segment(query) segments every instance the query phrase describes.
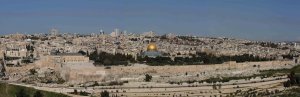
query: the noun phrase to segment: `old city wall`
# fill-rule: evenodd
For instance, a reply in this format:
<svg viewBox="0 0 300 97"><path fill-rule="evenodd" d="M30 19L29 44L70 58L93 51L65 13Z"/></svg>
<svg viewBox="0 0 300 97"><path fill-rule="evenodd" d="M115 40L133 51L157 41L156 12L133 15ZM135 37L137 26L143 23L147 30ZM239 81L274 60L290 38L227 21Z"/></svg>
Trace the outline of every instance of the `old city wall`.
<svg viewBox="0 0 300 97"><path fill-rule="evenodd" d="M253 68L255 64L257 66L259 65L260 70L272 69L283 68L289 65L295 64L292 62L294 61L267 61L265 62L251 62L237 63L233 62L221 64L203 65L194 65L176 66L132 66L128 67L122 66L115 66L108 70L110 72L113 74L127 75L134 74L144 74L148 73L165 74L183 73L190 72L203 72L219 70L238 69L244 69Z"/></svg>

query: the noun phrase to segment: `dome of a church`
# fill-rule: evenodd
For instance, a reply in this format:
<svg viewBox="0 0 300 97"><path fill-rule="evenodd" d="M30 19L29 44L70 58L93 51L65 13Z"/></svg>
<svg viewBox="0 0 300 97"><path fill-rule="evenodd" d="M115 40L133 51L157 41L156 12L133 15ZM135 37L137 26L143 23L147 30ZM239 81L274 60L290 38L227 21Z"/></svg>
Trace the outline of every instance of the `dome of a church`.
<svg viewBox="0 0 300 97"><path fill-rule="evenodd" d="M147 51L157 51L157 47L156 44L152 43L150 43L147 47Z"/></svg>

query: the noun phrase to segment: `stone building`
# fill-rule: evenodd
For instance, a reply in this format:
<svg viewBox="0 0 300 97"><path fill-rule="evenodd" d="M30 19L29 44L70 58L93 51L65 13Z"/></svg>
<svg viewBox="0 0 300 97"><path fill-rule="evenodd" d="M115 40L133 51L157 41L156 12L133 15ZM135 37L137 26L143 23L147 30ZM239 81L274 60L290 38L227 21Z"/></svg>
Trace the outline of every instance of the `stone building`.
<svg viewBox="0 0 300 97"><path fill-rule="evenodd" d="M5 51L0 48L0 59L4 58L4 55Z"/></svg>
<svg viewBox="0 0 300 97"><path fill-rule="evenodd" d="M56 60L57 58L60 62L65 63L88 63L89 61L89 57L81 55L82 54L76 53L63 53L56 55Z"/></svg>
<svg viewBox="0 0 300 97"><path fill-rule="evenodd" d="M92 61L89 61L89 58L86 56L76 53L60 53L55 55L43 56L40 60L36 62L37 66L41 68L51 68L55 70L60 72L60 75L62 78L70 83L81 83L93 81L102 81L106 74L106 73L104 70L98 69L94 66Z"/></svg>
<svg viewBox="0 0 300 97"><path fill-rule="evenodd" d="M89 57L81 55L82 54L76 53L63 53L58 55L61 56L61 59L63 63L85 63L89 62Z"/></svg>
<svg viewBox="0 0 300 97"><path fill-rule="evenodd" d="M100 82L101 81L105 78L106 74L105 70L97 68L91 63L85 63L83 64L77 63L75 64L70 64L64 65L61 71L61 74L62 78L70 83L79 83L92 82L96 81Z"/></svg>
<svg viewBox="0 0 300 97"><path fill-rule="evenodd" d="M22 49L16 48L14 49L7 49L5 53L6 57L16 57L20 58L27 57L27 49Z"/></svg>

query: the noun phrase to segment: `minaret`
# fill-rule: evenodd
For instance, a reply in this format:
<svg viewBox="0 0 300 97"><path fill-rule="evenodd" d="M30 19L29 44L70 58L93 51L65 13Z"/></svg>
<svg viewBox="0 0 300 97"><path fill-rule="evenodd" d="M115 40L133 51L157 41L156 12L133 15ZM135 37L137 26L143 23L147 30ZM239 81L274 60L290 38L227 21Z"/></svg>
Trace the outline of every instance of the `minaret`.
<svg viewBox="0 0 300 97"><path fill-rule="evenodd" d="M119 29L115 28L117 29L114 29L114 31L116 34L117 37L119 33Z"/></svg>
<svg viewBox="0 0 300 97"><path fill-rule="evenodd" d="M124 31L124 35L127 35L127 31L125 29Z"/></svg>
<svg viewBox="0 0 300 97"><path fill-rule="evenodd" d="M104 35L102 35L102 45L105 45L106 41L106 36Z"/></svg>
<svg viewBox="0 0 300 97"><path fill-rule="evenodd" d="M53 36L57 36L59 33L57 29L53 28L51 29L50 30L50 34Z"/></svg>
<svg viewBox="0 0 300 97"><path fill-rule="evenodd" d="M102 34L103 36L104 32L101 28L100 33L101 36Z"/></svg>

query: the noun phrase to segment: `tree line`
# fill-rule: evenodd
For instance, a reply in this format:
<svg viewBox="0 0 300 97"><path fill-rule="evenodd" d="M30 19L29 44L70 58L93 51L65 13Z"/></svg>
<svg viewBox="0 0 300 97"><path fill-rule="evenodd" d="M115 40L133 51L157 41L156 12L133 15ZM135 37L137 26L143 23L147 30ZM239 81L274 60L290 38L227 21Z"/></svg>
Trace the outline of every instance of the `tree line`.
<svg viewBox="0 0 300 97"><path fill-rule="evenodd" d="M96 51L88 55L88 57L95 62L95 65L104 65L108 66L113 65L129 65L127 64L132 63L136 62L133 56L131 55L127 55L118 53L116 54L112 54L104 52L97 53L99 52Z"/></svg>
<svg viewBox="0 0 300 97"><path fill-rule="evenodd" d="M297 76L295 72L296 71L291 71L289 75L288 76L289 80L283 83L284 87L296 86L300 86L300 79L299 75Z"/></svg>
<svg viewBox="0 0 300 97"><path fill-rule="evenodd" d="M234 61L239 62L237 63L244 62L248 62L261 61L276 60L273 58L263 58L249 54L238 55L232 56L224 56L226 55L218 56L202 52L197 52L196 54L191 56L192 57L175 57L173 60L169 57L163 57L159 56L155 58L145 57L138 56L137 61L141 63L145 63L149 65L157 66L162 65L193 65L210 64L221 64L225 62Z"/></svg>
<svg viewBox="0 0 300 97"><path fill-rule="evenodd" d="M234 61L239 62L237 63L244 62L263 61L276 60L273 58L268 58L256 56L249 54L238 55L232 56L227 56L223 55L219 56L214 55L203 52L198 52L190 57L176 57L172 59L171 57L166 56L159 56L154 58L146 56L145 57L141 56L137 56L137 57L136 61L135 58L131 55L119 54L121 53L113 54L102 52L99 53L96 51L88 55L91 61L92 59L96 64L97 65L104 65L108 66L113 65L127 65L130 63L144 63L148 65L154 66L169 65L192 65L211 64L221 64L225 62Z"/></svg>

